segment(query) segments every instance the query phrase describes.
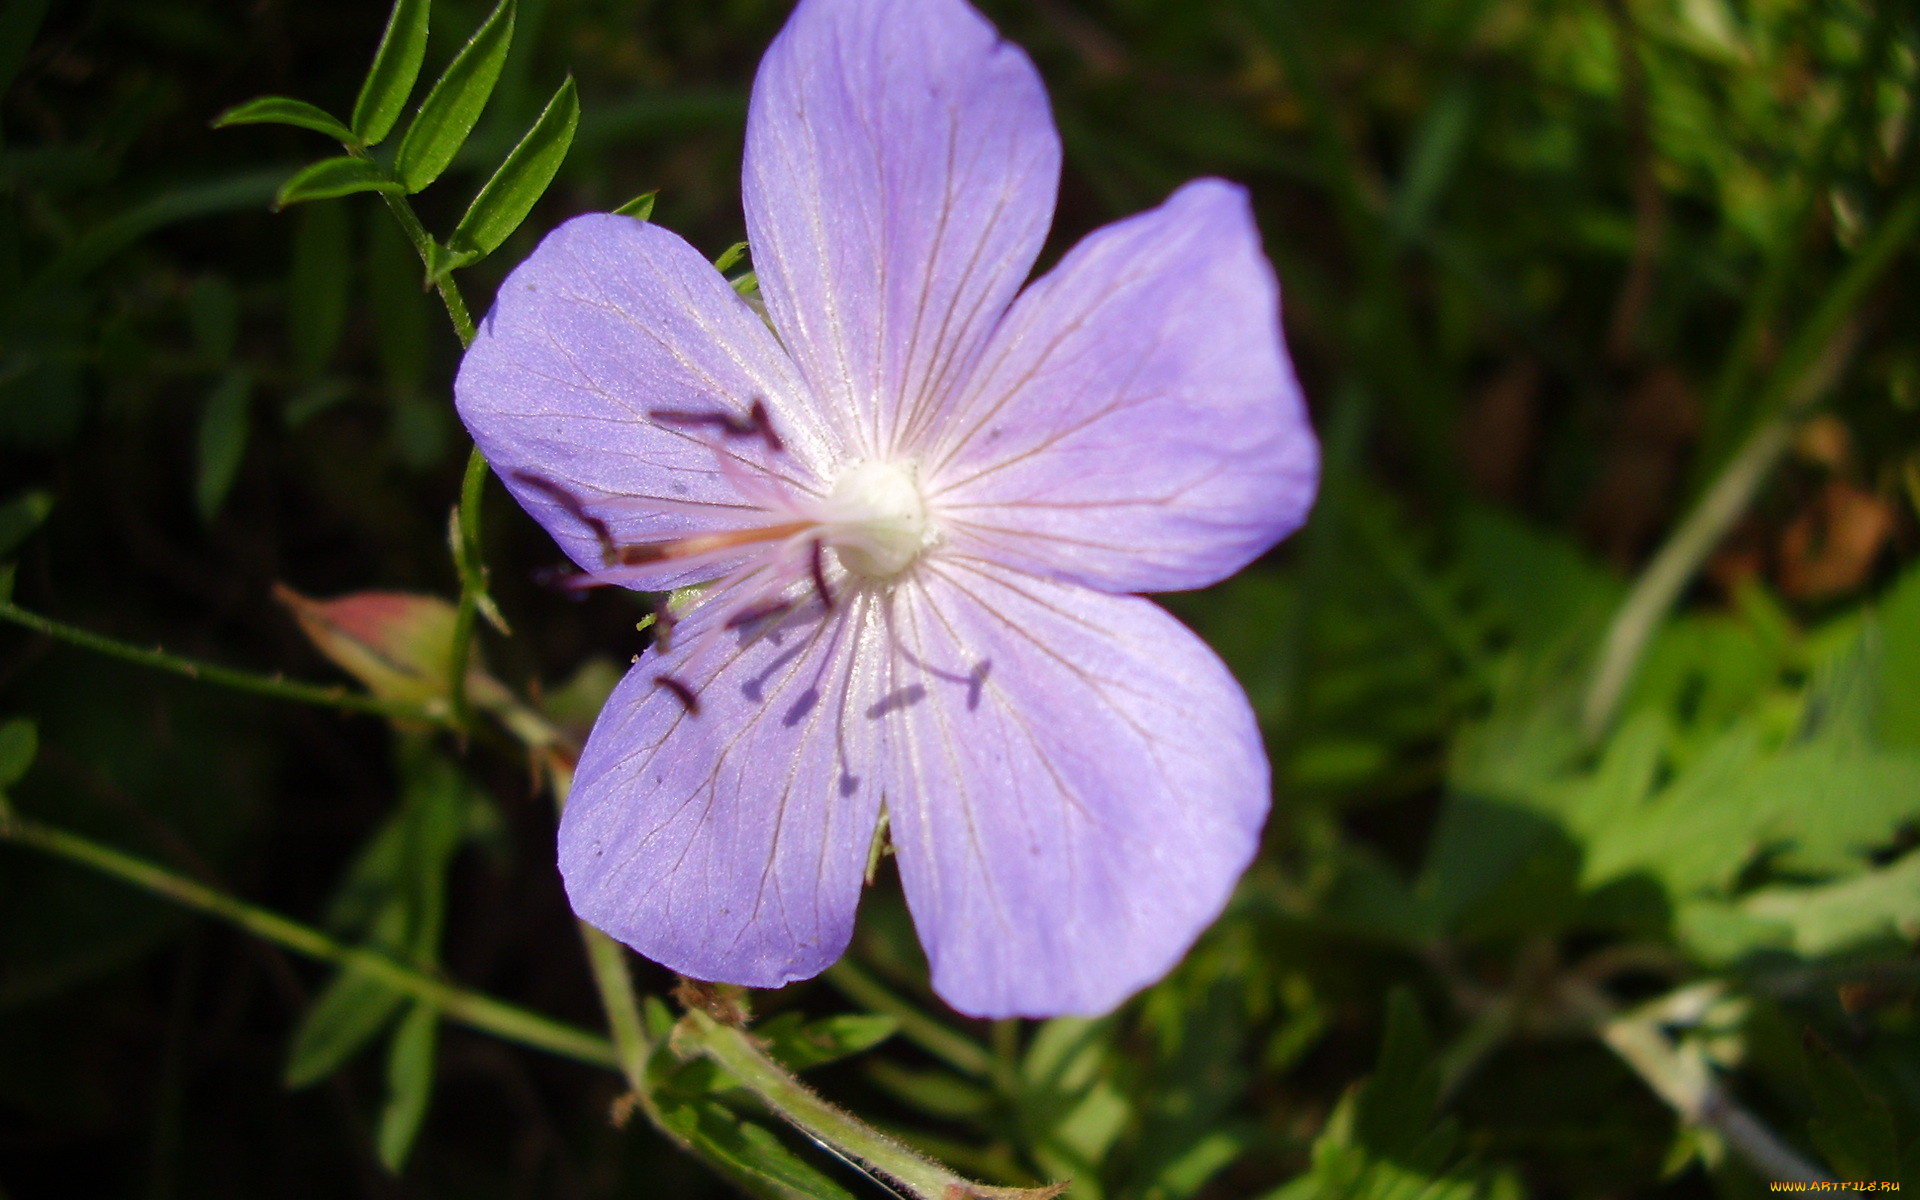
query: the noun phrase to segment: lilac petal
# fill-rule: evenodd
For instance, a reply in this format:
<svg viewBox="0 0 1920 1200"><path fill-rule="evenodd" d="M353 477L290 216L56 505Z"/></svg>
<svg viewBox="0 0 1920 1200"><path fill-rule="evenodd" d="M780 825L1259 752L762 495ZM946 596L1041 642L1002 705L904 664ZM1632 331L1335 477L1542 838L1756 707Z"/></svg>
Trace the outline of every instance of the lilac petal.
<svg viewBox="0 0 1920 1200"><path fill-rule="evenodd" d="M761 320L699 253L672 232L630 218L603 214L578 217L557 229L507 278L462 365L454 387L460 416L510 491L582 567L611 580L664 588L718 575L730 561L604 571L596 520L621 544L765 525L764 501L746 481L770 477L798 490L821 491L821 465L842 453L789 359ZM725 436L713 426L657 420L654 412L747 414L761 400L781 448L777 453L764 437Z"/></svg>
<svg viewBox="0 0 1920 1200"><path fill-rule="evenodd" d="M898 780L887 796L900 872L939 995L963 1013L993 1017L1102 1013L1166 972L1220 911L1255 850L1269 800L1268 768L1249 702L1225 668L1195 635L1150 601L1044 581L993 566L929 565L897 593L891 616L898 643L929 672L925 696L906 708L893 742Z"/></svg>
<svg viewBox="0 0 1920 1200"><path fill-rule="evenodd" d="M891 457L902 431L960 378L1033 265L1050 224L1059 176L1060 147L1042 85L1030 61L963 0L802 0L763 60L751 95L742 195L755 265L771 318L825 408L838 414L864 457Z"/></svg>
<svg viewBox="0 0 1920 1200"><path fill-rule="evenodd" d="M996 332L974 378L952 404L921 467L944 519L967 552L1111 591L1161 591L1205 586L1237 570L1303 522L1317 487L1318 449L1282 339L1277 286L1241 188L1203 179L1181 188L1163 206L1094 232L1021 296Z"/></svg>
<svg viewBox="0 0 1920 1200"><path fill-rule="evenodd" d="M814 975L838 958L848 942L880 805L878 781L866 777L882 729L858 714L874 701L861 690L885 686L884 673L855 669L874 660L879 624L868 617L869 600L854 596L837 615L793 624L756 639L736 630L703 637L725 605L716 595L677 630L675 653L647 652L609 698L584 749L559 831L559 863L572 907L583 919L673 970L702 979L768 988Z"/></svg>

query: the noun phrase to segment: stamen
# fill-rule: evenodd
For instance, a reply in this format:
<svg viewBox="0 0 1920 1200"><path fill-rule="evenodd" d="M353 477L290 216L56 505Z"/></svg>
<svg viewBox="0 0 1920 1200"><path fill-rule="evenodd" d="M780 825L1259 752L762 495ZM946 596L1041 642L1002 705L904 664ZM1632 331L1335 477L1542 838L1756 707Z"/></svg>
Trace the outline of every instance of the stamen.
<svg viewBox="0 0 1920 1200"><path fill-rule="evenodd" d="M672 649L673 638L679 622L678 617L673 613L670 601L662 600L653 605L655 637L655 644L663 655Z"/></svg>
<svg viewBox="0 0 1920 1200"><path fill-rule="evenodd" d="M664 424L685 427L708 427L716 429L724 438L761 437L771 452L778 453L784 451L784 443L773 427L764 400L757 397L751 403L748 414L744 418L722 410L653 409L649 411L649 417Z"/></svg>
<svg viewBox="0 0 1920 1200"><path fill-rule="evenodd" d="M824 561L824 544L822 539L815 538L810 545L809 562L811 577L822 604L829 612L833 609L835 601L833 593L826 580Z"/></svg>
<svg viewBox="0 0 1920 1200"><path fill-rule="evenodd" d="M692 688L670 675L662 674L654 677L653 681L656 686L664 687L680 701L689 716L697 716L700 711L699 700Z"/></svg>
<svg viewBox="0 0 1920 1200"><path fill-rule="evenodd" d="M690 557L759 542L779 541L812 527L814 522L796 521L777 525L690 536L657 542L620 544L613 549L614 556L607 565L635 566Z"/></svg>

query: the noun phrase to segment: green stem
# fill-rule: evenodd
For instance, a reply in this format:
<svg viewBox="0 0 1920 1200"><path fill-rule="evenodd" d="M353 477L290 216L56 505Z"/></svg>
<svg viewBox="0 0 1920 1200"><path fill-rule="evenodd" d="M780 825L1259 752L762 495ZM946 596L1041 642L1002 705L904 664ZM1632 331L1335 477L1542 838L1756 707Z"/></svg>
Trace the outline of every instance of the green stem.
<svg viewBox="0 0 1920 1200"><path fill-rule="evenodd" d="M926 1158L822 1099L766 1055L743 1030L722 1024L697 1009L689 1012L676 1039L722 1066L779 1115L807 1135L858 1160L922 1200L951 1200L955 1197L1007 1200L1055 1195L1058 1189L995 1188L977 1184Z"/></svg>
<svg viewBox="0 0 1920 1200"><path fill-rule="evenodd" d="M459 505L455 516L451 541L460 587L449 667L448 695L452 722L458 728L465 728L469 719L467 676L478 611L486 585L485 570L480 550L481 504L487 472L487 461L476 444L471 450L464 474Z"/></svg>
<svg viewBox="0 0 1920 1200"><path fill-rule="evenodd" d="M1798 1153L1729 1094L1698 1047L1683 1041L1677 1045L1665 1032L1667 1019L1663 1011L1671 997L1656 1001L1633 1013L1617 1014L1603 995L1586 985L1569 985L1562 998L1592 1026L1599 1038L1675 1111L1685 1124L1713 1131L1762 1178L1808 1182L1828 1182L1832 1178Z"/></svg>
<svg viewBox="0 0 1920 1200"><path fill-rule="evenodd" d="M1837 379L1851 355L1858 329L1850 322L1855 309L1920 227L1920 191L1913 191L1894 207L1870 240L1831 287L1784 352L1756 404L1760 412L1771 414L1752 434L1642 572L1609 627L1582 708L1582 726L1589 739L1598 739L1610 724L1649 640L1703 563L1748 506L1789 445L1800 422Z"/></svg>
<svg viewBox="0 0 1920 1200"><path fill-rule="evenodd" d="M602 1037L419 972L383 954L344 944L319 931L90 839L0 811L0 838L86 866L134 886L231 923L290 951L350 968L435 1007L449 1019L479 1031L591 1065L616 1067L616 1049Z"/></svg>
<svg viewBox="0 0 1920 1200"><path fill-rule="evenodd" d="M157 649L141 648L36 614L9 602L0 602L0 618L77 646L187 678L252 693L343 710L435 725L444 723L445 718L420 706L349 691L343 686L324 686L280 679L195 661Z"/></svg>

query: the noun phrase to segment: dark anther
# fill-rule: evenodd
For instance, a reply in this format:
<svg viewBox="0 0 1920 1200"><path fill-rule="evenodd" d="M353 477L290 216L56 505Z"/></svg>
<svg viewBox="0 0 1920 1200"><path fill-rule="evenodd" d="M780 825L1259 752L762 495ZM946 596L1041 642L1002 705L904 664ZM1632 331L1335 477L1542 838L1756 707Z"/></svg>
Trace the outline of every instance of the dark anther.
<svg viewBox="0 0 1920 1200"><path fill-rule="evenodd" d="M662 600L654 605L653 611L655 618L655 644L663 654L670 650L678 622L668 601Z"/></svg>
<svg viewBox="0 0 1920 1200"><path fill-rule="evenodd" d="M729 630L738 629L787 612L793 608L793 602L786 600L776 600L747 607L724 621L724 628Z"/></svg>
<svg viewBox="0 0 1920 1200"><path fill-rule="evenodd" d="M654 676L653 682L657 686L664 687L678 699L690 716L698 716L700 709L699 700L692 688L672 676L663 674Z"/></svg>
<svg viewBox="0 0 1920 1200"><path fill-rule="evenodd" d="M821 539L814 539L810 547L810 569L813 582L822 604L826 609L831 610L834 606L834 595L826 580L824 561L824 547Z"/></svg>
<svg viewBox="0 0 1920 1200"><path fill-rule="evenodd" d="M665 409L650 410L649 417L669 426L714 428L725 438L761 438L773 453L784 451L784 443L772 426L769 413L763 399L755 398L745 418L725 411Z"/></svg>
<svg viewBox="0 0 1920 1200"><path fill-rule="evenodd" d="M579 498L558 484L546 478L525 472L514 471L513 478L556 502L572 516L590 529L600 544L603 565L610 566L623 559L624 550L616 545L609 527L604 521L588 512Z"/></svg>

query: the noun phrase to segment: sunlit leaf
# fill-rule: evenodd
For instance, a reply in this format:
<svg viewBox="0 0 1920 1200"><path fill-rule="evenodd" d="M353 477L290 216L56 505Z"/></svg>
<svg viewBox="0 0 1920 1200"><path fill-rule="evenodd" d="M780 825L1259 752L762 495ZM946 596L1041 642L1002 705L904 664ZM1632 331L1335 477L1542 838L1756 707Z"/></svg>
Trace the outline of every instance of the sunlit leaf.
<svg viewBox="0 0 1920 1200"><path fill-rule="evenodd" d="M407 192L419 192L439 177L472 132L494 88L509 49L515 17L515 0L502 0L433 86L404 135L395 160L395 174Z"/></svg>
<svg viewBox="0 0 1920 1200"><path fill-rule="evenodd" d="M283 208L292 204L371 191L399 191L401 186L376 164L362 159L343 156L319 161L303 168L281 186L274 199L274 208Z"/></svg>
<svg viewBox="0 0 1920 1200"><path fill-rule="evenodd" d="M430 0L397 0L352 112L351 125L364 145L375 145L384 139L391 130L413 88L423 60L427 42Z"/></svg>
<svg viewBox="0 0 1920 1200"><path fill-rule="evenodd" d="M247 445L250 424L249 403L252 387L251 377L243 368L235 368L227 373L209 394L203 404L198 433L198 457L194 493L196 509L203 519L211 519L223 504L236 478Z"/></svg>
<svg viewBox="0 0 1920 1200"><path fill-rule="evenodd" d="M614 214L628 216L644 221L650 220L658 194L658 188L637 196L613 210Z"/></svg>
<svg viewBox="0 0 1920 1200"><path fill-rule="evenodd" d="M215 128L255 124L276 124L303 128L332 137L345 145L356 146L362 143L350 129L336 118L310 103L283 96L263 96L228 109L215 118L211 125Z"/></svg>
<svg viewBox="0 0 1920 1200"><path fill-rule="evenodd" d="M471 262L492 252L517 228L546 189L565 158L578 123L580 109L574 82L570 76L547 104L539 118L478 195L449 238L448 248L464 262Z"/></svg>
<svg viewBox="0 0 1920 1200"><path fill-rule="evenodd" d="M785 1013L756 1027L754 1033L766 1042L770 1054L792 1070L802 1070L861 1053L883 1042L897 1030L898 1022L888 1015L848 1014L808 1022L799 1013Z"/></svg>
<svg viewBox="0 0 1920 1200"><path fill-rule="evenodd" d="M706 1160L753 1194L778 1200L853 1200L851 1194L792 1152L763 1126L744 1120L719 1103L711 1100L671 1105L662 1111L663 1122Z"/></svg>

